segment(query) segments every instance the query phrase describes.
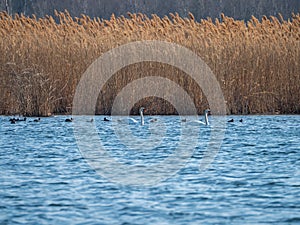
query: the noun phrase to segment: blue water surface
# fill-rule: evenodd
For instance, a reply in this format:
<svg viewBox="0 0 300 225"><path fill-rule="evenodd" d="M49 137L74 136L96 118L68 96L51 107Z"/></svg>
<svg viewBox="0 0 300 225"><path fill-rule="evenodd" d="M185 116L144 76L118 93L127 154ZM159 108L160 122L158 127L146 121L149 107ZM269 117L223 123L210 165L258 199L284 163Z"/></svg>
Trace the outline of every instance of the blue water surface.
<svg viewBox="0 0 300 225"><path fill-rule="evenodd" d="M190 133L190 138L196 138L198 143L190 157L179 170L153 185L129 185L105 177L89 164L89 160L85 158L77 144L74 132L74 123L65 123L66 116L42 118L40 122L30 122L35 118L29 118L25 121L10 124L9 117L0 117L0 224L300 224L300 116L281 116L235 116L224 118L210 116L211 125L206 127L199 124L199 134ZM146 123L144 127L137 123L130 124L114 119L110 122L103 122L103 116L94 116L94 124L87 121L92 117L86 117L86 122L95 127L107 154L121 164L141 166L141 172L144 167L155 168L157 162L162 163L174 153L182 140L181 126L187 126L176 116L157 116L157 121L151 125L149 121L152 117L145 117ZM220 129L216 125L220 119L226 120L221 146L214 155L209 167L199 171L199 166L209 149L209 143L216 141L211 139L212 129ZM93 144L96 140L91 137L89 143ZM236 121L232 123L226 123L231 118ZM117 128L120 132L119 137L116 133ZM132 136L126 135L129 130ZM243 122L238 121L243 117Z"/></svg>

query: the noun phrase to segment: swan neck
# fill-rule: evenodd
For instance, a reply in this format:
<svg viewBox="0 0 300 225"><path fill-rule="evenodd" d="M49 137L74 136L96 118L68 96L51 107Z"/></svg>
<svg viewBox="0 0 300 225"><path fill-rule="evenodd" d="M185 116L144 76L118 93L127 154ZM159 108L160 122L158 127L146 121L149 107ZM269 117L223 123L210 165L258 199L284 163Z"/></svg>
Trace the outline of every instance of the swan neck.
<svg viewBox="0 0 300 225"><path fill-rule="evenodd" d="M209 125L208 117L208 113L206 111L205 114L205 124L208 125Z"/></svg>
<svg viewBox="0 0 300 225"><path fill-rule="evenodd" d="M141 121L141 125L144 125L144 120L143 111L141 109L140 113Z"/></svg>

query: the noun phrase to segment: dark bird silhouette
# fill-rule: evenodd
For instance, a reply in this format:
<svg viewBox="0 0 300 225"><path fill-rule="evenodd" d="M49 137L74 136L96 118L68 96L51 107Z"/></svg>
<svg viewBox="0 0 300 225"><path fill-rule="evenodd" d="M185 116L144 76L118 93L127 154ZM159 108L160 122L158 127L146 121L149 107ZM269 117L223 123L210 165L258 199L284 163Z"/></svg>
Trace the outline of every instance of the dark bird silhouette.
<svg viewBox="0 0 300 225"><path fill-rule="evenodd" d="M33 122L40 122L40 118L36 119L34 119Z"/></svg>
<svg viewBox="0 0 300 225"><path fill-rule="evenodd" d="M25 116L23 119L17 118L10 118L9 121L13 124L17 122L24 121L26 121L27 118Z"/></svg>
<svg viewBox="0 0 300 225"><path fill-rule="evenodd" d="M239 122L243 122L243 119L240 119Z"/></svg>
<svg viewBox="0 0 300 225"><path fill-rule="evenodd" d="M111 121L105 117L104 117L103 121Z"/></svg>
<svg viewBox="0 0 300 225"><path fill-rule="evenodd" d="M227 122L234 122L234 119L232 119Z"/></svg>
<svg viewBox="0 0 300 225"><path fill-rule="evenodd" d="M73 118L68 119L70 118L68 118L64 120L66 121L64 122L72 122L73 120Z"/></svg>

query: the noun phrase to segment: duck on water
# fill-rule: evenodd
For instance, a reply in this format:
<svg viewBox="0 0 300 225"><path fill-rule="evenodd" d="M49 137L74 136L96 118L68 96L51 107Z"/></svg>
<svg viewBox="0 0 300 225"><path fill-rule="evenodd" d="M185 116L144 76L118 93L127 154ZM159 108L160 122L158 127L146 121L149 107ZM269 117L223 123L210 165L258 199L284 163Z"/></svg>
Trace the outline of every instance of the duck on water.
<svg viewBox="0 0 300 225"><path fill-rule="evenodd" d="M25 116L23 119L17 118L11 118L8 120L12 123L10 124L15 124L17 122L26 121L27 118Z"/></svg>

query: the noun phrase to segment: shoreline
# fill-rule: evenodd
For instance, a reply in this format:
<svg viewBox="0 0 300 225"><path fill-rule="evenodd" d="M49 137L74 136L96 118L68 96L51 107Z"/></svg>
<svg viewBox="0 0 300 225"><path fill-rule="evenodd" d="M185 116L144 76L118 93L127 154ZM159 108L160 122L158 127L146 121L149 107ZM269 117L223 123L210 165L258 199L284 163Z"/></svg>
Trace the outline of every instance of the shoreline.
<svg viewBox="0 0 300 225"><path fill-rule="evenodd" d="M26 118L38 118L36 117L45 118L57 117L70 116L82 116L91 117L95 116L113 117L118 116L116 117L139 116L138 114L120 115L99 114L89 115L83 115L63 114L55 114L48 116L25 116L17 114L9 114L11 115L5 114L0 114L1 117L13 117ZM261 114L257 113L259 114L235 114L217 115L211 114L210 116L218 117L219 116L300 116L300 114ZM182 116L180 117L187 116L185 117L192 116L196 116L194 115L188 115L168 114L144 114L145 117L167 116ZM198 114L197 116L203 116L202 114Z"/></svg>

